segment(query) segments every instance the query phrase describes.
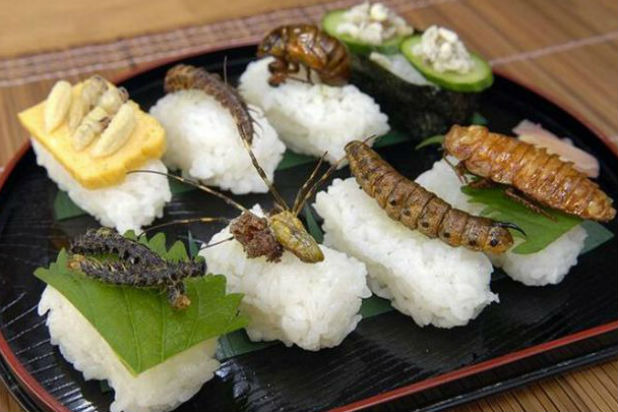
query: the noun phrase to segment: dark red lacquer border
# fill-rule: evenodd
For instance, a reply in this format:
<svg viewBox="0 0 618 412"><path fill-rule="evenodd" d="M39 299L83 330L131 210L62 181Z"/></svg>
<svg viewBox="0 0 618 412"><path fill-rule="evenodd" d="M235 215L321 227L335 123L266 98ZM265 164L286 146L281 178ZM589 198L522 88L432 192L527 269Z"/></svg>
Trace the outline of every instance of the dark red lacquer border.
<svg viewBox="0 0 618 412"><path fill-rule="evenodd" d="M498 367L557 348L613 331L618 329L618 320L551 341L459 369L346 405L332 409L331 412L350 412L373 406L415 393ZM71 412L46 390L23 366L12 351L6 339L0 331L0 354L25 390L51 412ZM118 83L155 68L163 65L203 54L215 52L234 47L249 46L255 44L252 40L215 48L206 48L184 55L159 60L140 66L114 77L113 82ZM567 106L558 103L554 97L550 97L544 92L533 86L524 83L494 69L495 73L531 91L558 106L593 132L607 147L612 153L618 157L618 147L612 144L608 137L581 116ZM13 169L30 148L30 141L23 144L13 158L9 161L0 177L0 191Z"/></svg>

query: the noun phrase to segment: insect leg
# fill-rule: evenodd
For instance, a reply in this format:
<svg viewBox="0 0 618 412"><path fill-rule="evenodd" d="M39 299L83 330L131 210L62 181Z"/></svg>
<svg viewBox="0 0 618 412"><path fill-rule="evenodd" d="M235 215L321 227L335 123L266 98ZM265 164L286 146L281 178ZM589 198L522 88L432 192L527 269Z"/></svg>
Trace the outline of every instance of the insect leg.
<svg viewBox="0 0 618 412"><path fill-rule="evenodd" d="M223 200L228 204L242 211L247 211L246 208L229 197L207 186L201 184L196 181L178 176L167 173L149 170L134 170L127 172L127 174L140 173L148 173L160 175L170 178L174 179L183 183L197 188L208 193L216 196Z"/></svg>
<svg viewBox="0 0 618 412"><path fill-rule="evenodd" d="M443 152L443 158L447 164L451 167L456 174L461 183L465 185L469 183L465 175L466 170L465 165L461 162L460 162L456 165L454 165L449 161L447 157L446 152Z"/></svg>
<svg viewBox="0 0 618 412"><path fill-rule="evenodd" d="M263 128L259 122L255 121L253 115L260 115L260 113L254 108L250 106L248 106L247 109L248 113L250 114L252 125L260 130L260 135L263 131Z"/></svg>
<svg viewBox="0 0 618 412"><path fill-rule="evenodd" d="M489 189L497 186L498 185L494 182L486 178L480 178L480 179L469 182L467 186L474 189Z"/></svg>
<svg viewBox="0 0 618 412"><path fill-rule="evenodd" d="M505 195L511 199L519 203L535 212L535 213L540 214L549 219L556 222L556 219L541 208L528 199L524 197L520 194L512 187L508 187L505 191Z"/></svg>
<svg viewBox="0 0 618 412"><path fill-rule="evenodd" d="M168 299L172 306L176 309L186 309L191 303L191 301L185 293L186 293L185 287L183 282L179 282L171 284L167 288L167 293Z"/></svg>
<svg viewBox="0 0 618 412"><path fill-rule="evenodd" d="M288 205L276 189L273 184L267 176L265 172L259 164L253 152L247 139L242 136L241 135L241 139L245 148L251 159L252 164L268 188L275 200L275 203L279 204L284 210L289 210ZM246 211L247 209L242 210Z"/></svg>

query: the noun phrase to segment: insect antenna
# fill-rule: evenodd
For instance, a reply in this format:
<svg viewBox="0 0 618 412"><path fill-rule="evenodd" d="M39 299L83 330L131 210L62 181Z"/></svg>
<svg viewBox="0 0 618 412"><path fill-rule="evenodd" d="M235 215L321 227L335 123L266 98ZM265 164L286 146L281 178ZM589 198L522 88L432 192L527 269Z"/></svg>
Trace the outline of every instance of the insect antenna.
<svg viewBox="0 0 618 412"><path fill-rule="evenodd" d="M311 198L317 189L319 187L337 170L339 166L346 158L346 156L341 157L336 163L332 164L318 180L314 182L313 186L307 191L303 199L295 207L295 215L297 215L303 207L307 200Z"/></svg>
<svg viewBox="0 0 618 412"><path fill-rule="evenodd" d="M232 236L225 239L209 244L204 243L204 245L200 247L198 251L199 251L215 246L225 243L229 241L234 240L234 237Z"/></svg>
<svg viewBox="0 0 618 412"><path fill-rule="evenodd" d="M201 184L196 181L167 173L149 170L134 170L127 172L127 174L140 173L147 173L160 175L177 180L178 181L191 186L218 197L223 200L228 204L244 212L248 212L248 209L246 208L229 197L207 186Z"/></svg>
<svg viewBox="0 0 618 412"><path fill-rule="evenodd" d="M293 205L292 212L295 216L300 212L299 205L305 198L307 192L311 187L318 172L320 168L323 163L324 159L328 152L324 152L324 154L322 155L314 168L308 178L298 192Z"/></svg>
<svg viewBox="0 0 618 412"><path fill-rule="evenodd" d="M276 203L284 210L289 210L288 205L276 189L273 184L267 176L265 172L261 167L258 162L250 146L249 142L245 136L241 133L241 139L244 146L251 159L252 164L264 182L267 186L270 192L274 198Z"/></svg>
<svg viewBox="0 0 618 412"><path fill-rule="evenodd" d="M225 218L221 217L201 217L199 218L179 219L155 225L143 230L137 237L140 237L147 233L160 228L176 225L182 224L197 223L207 223L216 222L229 223L230 219Z"/></svg>
<svg viewBox="0 0 618 412"><path fill-rule="evenodd" d="M497 226L504 228L507 228L515 230L521 233L525 236L527 236L526 232L521 228L517 225L513 223L508 222L504 222L498 221L500 222L496 222Z"/></svg>

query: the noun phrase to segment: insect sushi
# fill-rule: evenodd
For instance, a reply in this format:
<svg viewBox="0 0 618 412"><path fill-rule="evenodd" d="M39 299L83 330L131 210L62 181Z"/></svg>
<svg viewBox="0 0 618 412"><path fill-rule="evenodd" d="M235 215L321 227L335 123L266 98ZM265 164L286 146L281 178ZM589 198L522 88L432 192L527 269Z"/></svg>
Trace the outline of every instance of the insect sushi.
<svg viewBox="0 0 618 412"><path fill-rule="evenodd" d="M322 31L317 26L305 24L297 24L278 27L266 35L259 45L257 53L258 57L273 56L275 60L268 65L271 75L268 81L271 86L277 86L287 80L290 76L299 72L302 64L305 69L307 83L312 83L312 71L316 72L321 82L327 85L336 86L344 85L348 81L349 75L349 62L347 50L341 42Z"/></svg>
<svg viewBox="0 0 618 412"><path fill-rule="evenodd" d="M516 139L490 132L487 128L480 126L463 127L455 125L447 134L444 142L445 152L455 157L465 171L500 184L510 185L538 203L587 219L606 221L612 220L617 212L612 206L612 200L592 181L584 173L577 170L572 163L561 160L559 156L549 154L546 150Z"/></svg>
<svg viewBox="0 0 618 412"><path fill-rule="evenodd" d="M168 145L163 160L170 169L181 170L184 176L239 194L269 191L262 179L252 167L244 147L244 142L250 145L253 153L262 166L266 177L272 179L273 173L282 157L285 147L272 127L259 108L246 104L235 88L214 73L210 73L202 68L186 65L176 65L167 72L164 81L165 95L150 109L150 113L161 122L167 134Z"/></svg>
<svg viewBox="0 0 618 412"><path fill-rule="evenodd" d="M225 294L226 282L222 275L206 275L203 258L190 259L183 244L178 241L168 250L164 234L160 233L150 238L129 233L121 235L109 227L90 230L72 241L68 251L62 250L54 263L35 270L35 276L47 284L38 306L38 315L45 315L51 343L58 346L63 357L87 379L105 380L113 390L110 412L169 412L196 394L204 383L213 378L219 364L215 357L219 336L244 327L248 320L237 313L241 295Z"/></svg>
<svg viewBox="0 0 618 412"><path fill-rule="evenodd" d="M511 198L528 209L528 213L541 219L541 223L551 226L557 224L549 214L552 205L559 210L586 218L610 220L615 213L609 197L581 171L575 169L573 163L559 159L558 155L549 155L545 149L536 147L521 140L489 132L486 128L474 126L468 127L454 126L445 138L445 151L452 156L435 163L432 169L419 176L417 180L455 206L472 213L481 213L486 206L478 203L471 203L469 195L460 191L468 178L462 178L462 173L474 173L485 178ZM561 282L578 260L578 256L584 247L587 232L576 218L568 218L575 223L563 233L541 249L519 254L514 249L500 255L488 254L495 266L500 267L512 278L529 286L542 286ZM568 154L577 153L576 158L589 170L592 163L589 156L584 156L574 149L562 150ZM534 131L549 134L538 126L534 126ZM520 239L515 242L517 247L524 240ZM521 124L515 130L521 130Z"/></svg>
<svg viewBox="0 0 618 412"><path fill-rule="evenodd" d="M258 56L265 56L249 65L240 78L239 91L248 102L261 108L288 148L295 152L319 157L326 152L326 161L334 163L343 156L345 143L355 139L361 139L369 135L384 135L389 129L387 116L383 114L373 98L363 93L355 86L347 84L349 68L347 50L341 42L312 25L279 26L265 36L258 48Z"/></svg>
<svg viewBox="0 0 618 412"><path fill-rule="evenodd" d="M432 239L415 230L411 230L388 216L385 210L361 188L353 176L343 180L335 179L326 190L317 193L313 206L323 220L324 244L343 252L365 263L368 275L367 281L372 292L381 297L389 300L395 309L411 317L420 326L430 325L445 328L465 325L477 316L485 307L499 299L490 289L492 266L490 260L483 254L461 247L452 247L437 238Z"/></svg>
<svg viewBox="0 0 618 412"><path fill-rule="evenodd" d="M229 292L245 294L240 306L241 312L251 318L246 330L251 341L262 341L279 340L288 346L296 345L303 349L314 351L339 345L356 327L361 318L359 311L363 299L371 296L366 280L367 270L364 263L345 253L323 245L318 246L323 258L318 262L306 263L285 249L276 262L268 262L268 256L251 258L245 245L236 241L227 241L233 233L233 223L213 236L208 247L199 252L206 260L209 270L218 273L224 273L227 279ZM259 218L267 216L257 204L251 210L251 214Z"/></svg>
<svg viewBox="0 0 618 412"><path fill-rule="evenodd" d="M444 27L431 26L423 32L417 32L400 16L381 3L364 2L348 9L328 11L323 18L322 25L325 31L343 41L349 47L351 69L350 82L366 93L373 97L390 119L392 126L417 140L446 132L452 123L466 124L478 106L479 93L494 83L490 65L479 56L468 51L456 33Z"/></svg>
<svg viewBox="0 0 618 412"><path fill-rule="evenodd" d="M165 148L165 133L159 123L152 117L141 111L136 103L130 100L126 89L116 87L99 76L93 76L73 86L65 81L57 81L44 102L25 110L18 115L20 122L30 132L32 145L38 164L45 168L50 178L64 190L75 204L96 218L102 224L123 231L130 229L138 230L163 214L163 206L172 198L167 179L157 175L128 176L126 171L137 167L159 172L167 171L160 158Z"/></svg>

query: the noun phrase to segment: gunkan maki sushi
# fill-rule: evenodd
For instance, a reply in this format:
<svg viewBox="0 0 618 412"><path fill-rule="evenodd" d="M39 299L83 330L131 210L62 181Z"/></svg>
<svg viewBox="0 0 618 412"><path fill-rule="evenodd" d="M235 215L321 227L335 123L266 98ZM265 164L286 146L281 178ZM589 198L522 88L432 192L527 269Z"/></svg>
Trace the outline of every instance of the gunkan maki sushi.
<svg viewBox="0 0 618 412"><path fill-rule="evenodd" d="M493 83L493 75L489 65L481 56L468 51L456 33L444 27L432 26L423 32L417 32L402 18L382 4L365 2L349 9L327 12L322 21L323 29L331 35L338 38L347 45L351 55L351 73L350 82L366 93L372 96L389 117L391 125L418 140L437 134L445 133L452 123L467 124L478 106L479 94Z"/></svg>

